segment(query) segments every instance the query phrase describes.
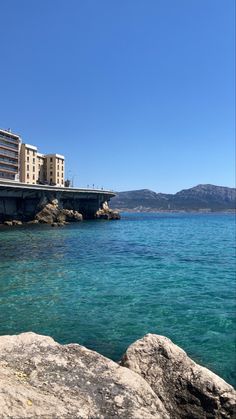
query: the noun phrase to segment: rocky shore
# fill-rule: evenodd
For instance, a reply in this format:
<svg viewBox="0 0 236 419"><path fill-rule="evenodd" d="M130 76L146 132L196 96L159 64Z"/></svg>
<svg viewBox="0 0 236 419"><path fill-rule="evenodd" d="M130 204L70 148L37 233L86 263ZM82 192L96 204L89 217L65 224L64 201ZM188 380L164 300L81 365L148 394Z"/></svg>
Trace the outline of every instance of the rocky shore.
<svg viewBox="0 0 236 419"><path fill-rule="evenodd" d="M50 225L54 227L60 227L72 222L78 222L83 220L83 215L78 211L63 208L58 200L54 199L50 201L45 199L41 201L38 207L38 211L35 216L34 220L30 220L25 224L46 224ZM94 214L94 218L98 219L115 220L120 219L120 215L118 211L111 210L106 201L99 210ZM8 219L2 223L7 226L12 226L21 225L24 223L20 220L14 219L10 220Z"/></svg>
<svg viewBox="0 0 236 419"><path fill-rule="evenodd" d="M116 210L114 210L110 209L107 202L106 202L102 204L102 208L97 211L95 215L95 218L100 219L112 220L116 220L121 218L119 212Z"/></svg>
<svg viewBox="0 0 236 419"><path fill-rule="evenodd" d="M184 351L165 337L157 335L147 335L130 346L118 364L97 353L77 344L61 345L55 342L52 338L31 333L25 333L15 336L0 336L0 418L39 418L50 419L54 418L107 419L115 418L130 419L166 419L235 418L235 392L232 386L210 371L191 360Z"/></svg>

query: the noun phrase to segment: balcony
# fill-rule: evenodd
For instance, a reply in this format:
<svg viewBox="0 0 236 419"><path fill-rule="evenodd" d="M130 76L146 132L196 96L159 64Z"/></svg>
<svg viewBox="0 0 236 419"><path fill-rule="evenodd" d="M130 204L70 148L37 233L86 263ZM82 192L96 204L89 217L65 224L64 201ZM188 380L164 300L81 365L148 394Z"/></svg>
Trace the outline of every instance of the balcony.
<svg viewBox="0 0 236 419"><path fill-rule="evenodd" d="M13 159L18 160L18 153L14 151L9 151L7 148L7 150L3 148L0 145L0 156L6 156Z"/></svg>
<svg viewBox="0 0 236 419"><path fill-rule="evenodd" d="M11 150L13 150L11 149L17 150L19 149L19 145L14 143L9 142L9 145L7 140L6 143L4 139L3 141L0 137L0 146L2 146Z"/></svg>
<svg viewBox="0 0 236 419"><path fill-rule="evenodd" d="M0 138L4 140L5 141L15 144L19 144L19 138L13 138L13 137L9 135L9 136L4 134L0 134Z"/></svg>
<svg viewBox="0 0 236 419"><path fill-rule="evenodd" d="M18 161L15 162L7 160L3 158L2 159L0 154L0 164L8 165L13 166L18 168L19 164L18 165Z"/></svg>
<svg viewBox="0 0 236 419"><path fill-rule="evenodd" d="M0 161L0 170L3 171L8 171L16 173L18 172L18 165L11 165L11 164Z"/></svg>

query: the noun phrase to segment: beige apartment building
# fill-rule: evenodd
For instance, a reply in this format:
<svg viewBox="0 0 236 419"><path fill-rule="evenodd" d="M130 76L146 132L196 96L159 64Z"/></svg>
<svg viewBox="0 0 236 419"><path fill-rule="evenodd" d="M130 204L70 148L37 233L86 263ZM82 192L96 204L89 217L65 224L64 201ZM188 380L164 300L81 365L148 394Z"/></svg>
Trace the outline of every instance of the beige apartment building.
<svg viewBox="0 0 236 419"><path fill-rule="evenodd" d="M64 176L65 172L64 167L64 156L57 154L48 154L44 155L38 152L37 147L27 144L22 144L21 148L20 157L20 181L24 183L35 184L47 184L55 186L64 186Z"/></svg>
<svg viewBox="0 0 236 419"><path fill-rule="evenodd" d="M37 147L27 144L23 144L21 145L20 158L20 181L24 183L35 184L36 184L38 179L37 160Z"/></svg>
<svg viewBox="0 0 236 419"><path fill-rule="evenodd" d="M13 134L10 130L6 130L0 129L0 180L10 180L19 181L19 154L21 142L20 136L16 134Z"/></svg>
<svg viewBox="0 0 236 419"><path fill-rule="evenodd" d="M50 184L54 184L58 186L64 186L64 156L57 154L47 154L49 155L45 155L45 168L46 178L49 183Z"/></svg>
<svg viewBox="0 0 236 419"><path fill-rule="evenodd" d="M64 156L57 154L46 154L46 155L39 153L37 147L33 145L22 143L19 135L12 133L10 129L6 130L0 129L0 180L11 180L31 184L47 184L55 186L64 186L65 178L65 161Z"/></svg>
<svg viewBox="0 0 236 419"><path fill-rule="evenodd" d="M38 178L37 179L37 183L41 183L42 184L46 179L45 163L45 159L44 155L38 152L37 153L37 174Z"/></svg>

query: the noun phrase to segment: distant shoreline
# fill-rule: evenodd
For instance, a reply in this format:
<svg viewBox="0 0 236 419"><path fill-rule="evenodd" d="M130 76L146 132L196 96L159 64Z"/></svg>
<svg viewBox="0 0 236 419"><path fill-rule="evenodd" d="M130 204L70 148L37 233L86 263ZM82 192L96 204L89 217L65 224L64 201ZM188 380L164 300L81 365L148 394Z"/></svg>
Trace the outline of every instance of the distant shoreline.
<svg viewBox="0 0 236 419"><path fill-rule="evenodd" d="M115 211L131 213L199 213L204 214L221 213L234 214L236 213L236 209L219 209L215 210L209 209L203 209L195 210L191 209L181 210L169 210L163 209L165 210L157 209L152 209L144 208L140 209L120 208L111 208Z"/></svg>

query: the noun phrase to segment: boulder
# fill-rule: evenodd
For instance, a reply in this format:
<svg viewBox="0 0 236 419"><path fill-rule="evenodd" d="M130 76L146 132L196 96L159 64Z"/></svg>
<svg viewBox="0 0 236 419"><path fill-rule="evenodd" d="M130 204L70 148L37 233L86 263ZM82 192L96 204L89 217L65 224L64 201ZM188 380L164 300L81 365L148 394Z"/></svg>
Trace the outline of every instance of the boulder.
<svg viewBox="0 0 236 419"><path fill-rule="evenodd" d="M82 221L83 219L83 218L82 214L77 211L67 209L63 209L62 212L62 213L64 216L66 221L69 222Z"/></svg>
<svg viewBox="0 0 236 419"><path fill-rule="evenodd" d="M83 219L83 218L82 214L77 211L74 211L74 220L77 221L82 221Z"/></svg>
<svg viewBox="0 0 236 419"><path fill-rule="evenodd" d="M102 205L102 209L101 207L97 212L96 211L95 218L100 219L112 220L116 220L120 219L120 216L119 212L114 210L110 209L108 204L106 200Z"/></svg>
<svg viewBox="0 0 236 419"><path fill-rule="evenodd" d="M214 373L192 361L183 350L164 337L150 334L131 345L127 350L121 362L118 364L97 353L77 344L61 345L55 342L52 338L31 333L23 333L16 336L0 336L0 418L22 419L27 418L50 418L108 419L112 418L131 419L214 419L235 418L235 392L233 388Z"/></svg>
<svg viewBox="0 0 236 419"><path fill-rule="evenodd" d="M58 217L60 211L58 207L58 206L55 205L51 203L48 203L41 211L37 213L35 218L41 223L52 224L52 223L57 221L57 217Z"/></svg>
<svg viewBox="0 0 236 419"><path fill-rule="evenodd" d="M11 221L4 221L4 225L9 226L13 226L13 222Z"/></svg>
<svg viewBox="0 0 236 419"><path fill-rule="evenodd" d="M58 223L61 225L67 223L65 222L74 221L80 221L83 219L82 214L81 214L77 211L62 209L59 205L59 203L57 199L53 199L53 200L45 205L36 215L36 220L41 223L45 223L47 224L54 225Z"/></svg>
<svg viewBox="0 0 236 419"><path fill-rule="evenodd" d="M0 418L53 418L108 419L112 418L133 419L166 419L170 418L158 396L154 392L149 385L141 376L130 370L121 366L97 353L77 344L61 345L55 342L52 338L31 333L24 333L17 336L0 336Z"/></svg>
<svg viewBox="0 0 236 419"><path fill-rule="evenodd" d="M197 364L188 357L186 353L169 339L158 335L148 334L144 338L137 341L128 348L121 362L121 364L142 376L162 401L167 411L171 418L180 419L184 418L188 419L211 418L232 418L236 417L235 405L236 399L236 393L233 388L222 379L209 370Z"/></svg>
<svg viewBox="0 0 236 419"><path fill-rule="evenodd" d="M18 220L13 220L12 223L14 225L22 225L23 224L22 221Z"/></svg>

